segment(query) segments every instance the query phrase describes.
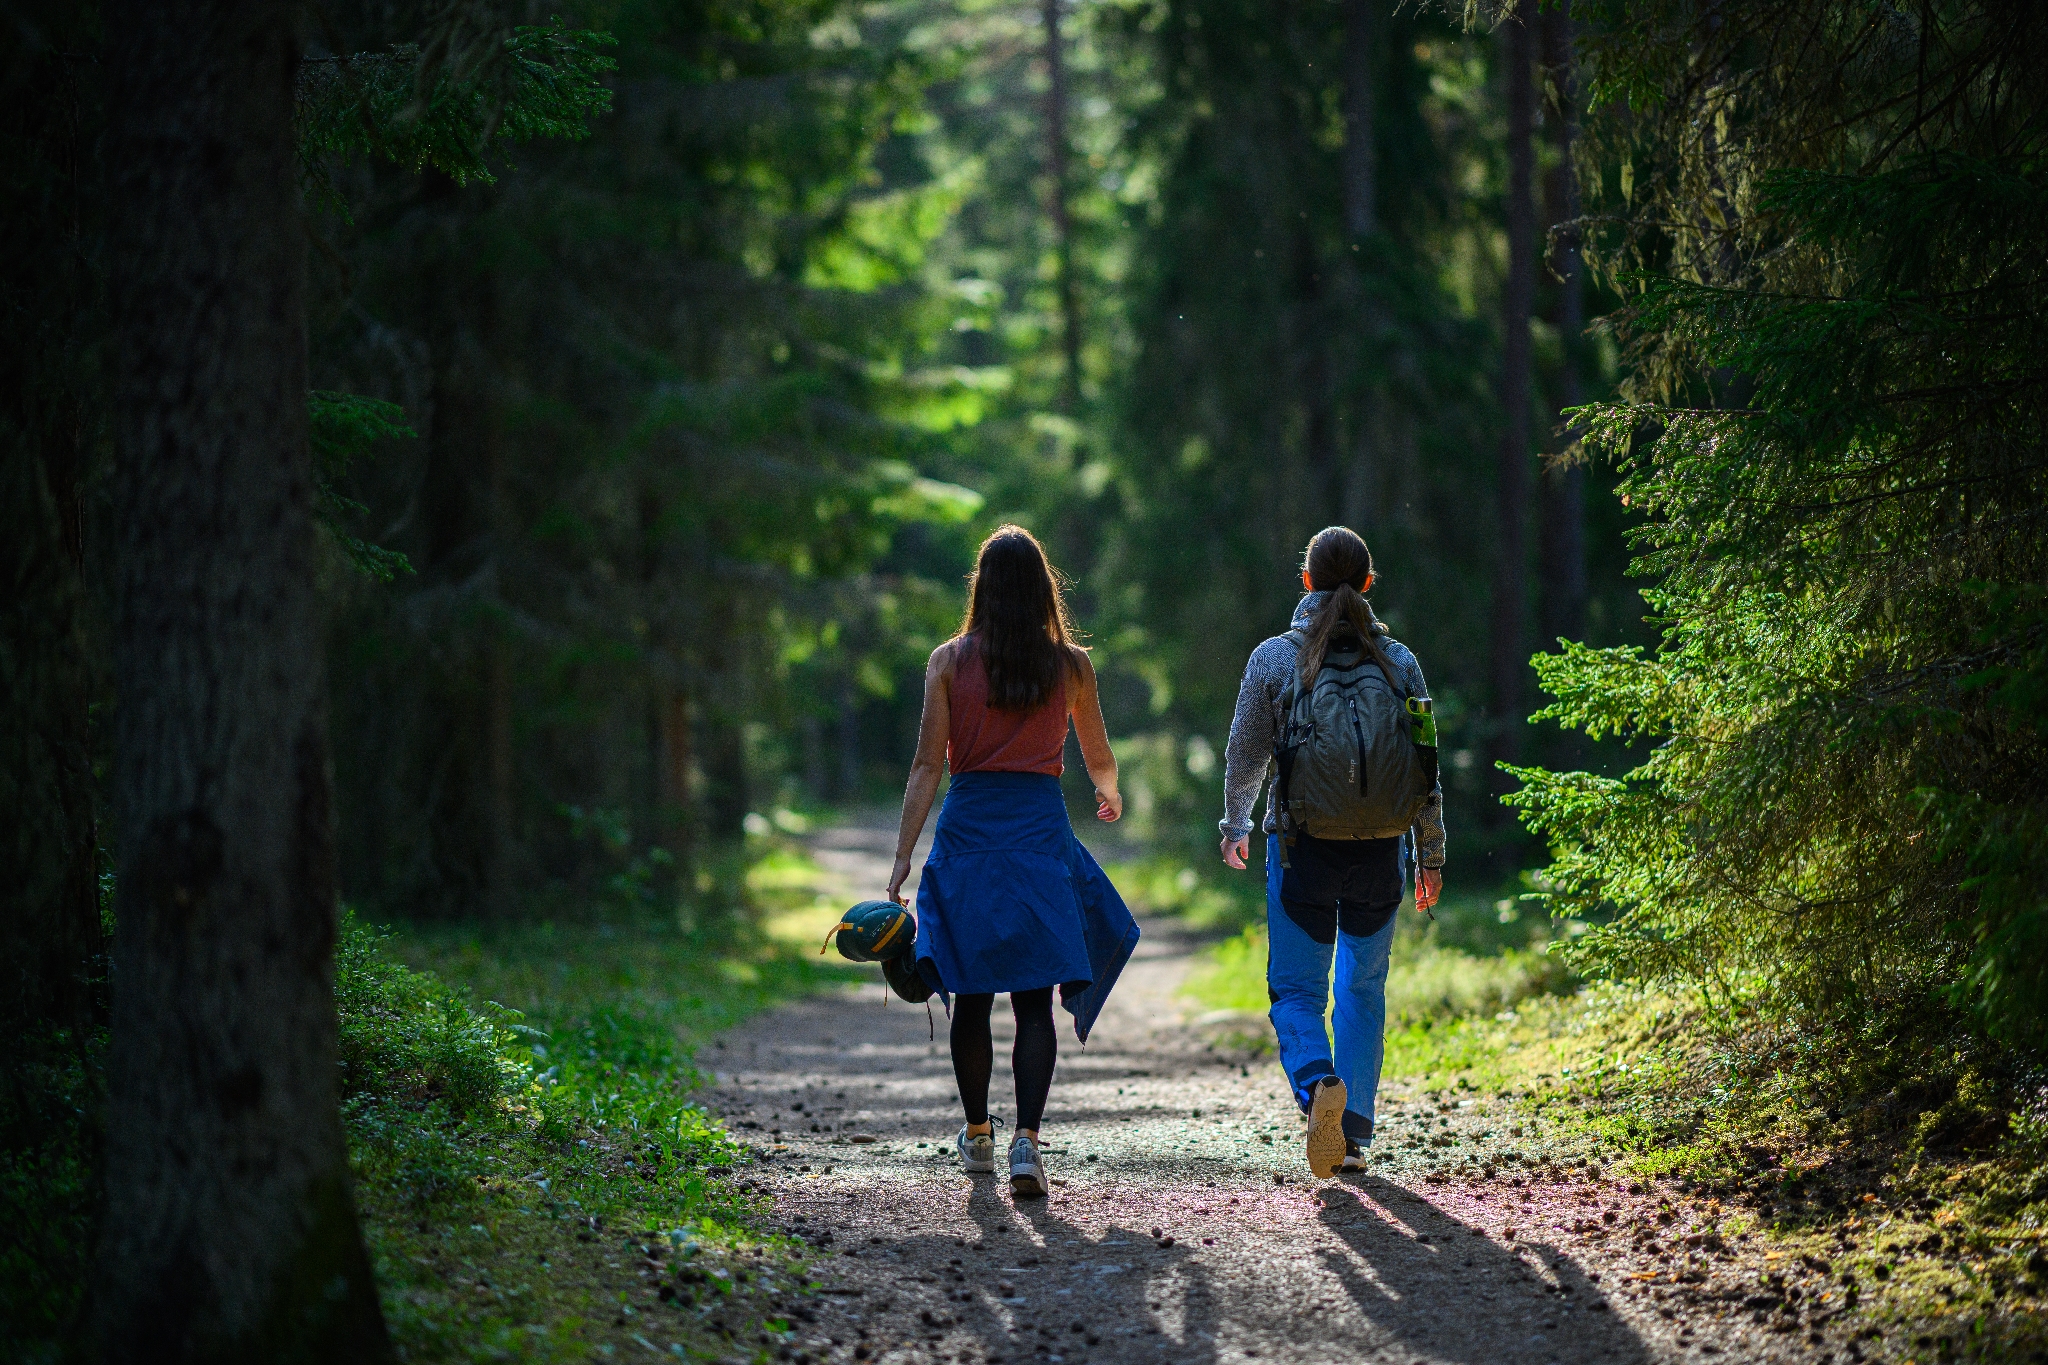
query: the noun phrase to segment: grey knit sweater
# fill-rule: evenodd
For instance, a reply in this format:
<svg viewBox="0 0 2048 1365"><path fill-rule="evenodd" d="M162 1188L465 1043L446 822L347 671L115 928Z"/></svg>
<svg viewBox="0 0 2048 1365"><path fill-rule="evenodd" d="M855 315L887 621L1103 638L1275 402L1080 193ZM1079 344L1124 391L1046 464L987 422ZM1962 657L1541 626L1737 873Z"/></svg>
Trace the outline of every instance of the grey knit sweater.
<svg viewBox="0 0 2048 1365"><path fill-rule="evenodd" d="M1279 710L1280 699L1295 674L1299 649L1285 634L1263 641L1251 654L1238 695L1225 756L1225 814L1218 826L1225 838L1242 837L1250 833L1252 808L1265 782L1274 746L1285 719ZM1446 839L1442 815L1442 793L1440 783L1417 817L1413 829L1419 862L1423 867L1436 868L1445 865ZM1379 640L1411 696L1429 696L1423 673L1412 652L1388 635ZM1290 628L1306 631L1326 594L1315 591L1304 596L1294 612ZM1264 824L1267 833L1275 830L1275 820L1269 798Z"/></svg>

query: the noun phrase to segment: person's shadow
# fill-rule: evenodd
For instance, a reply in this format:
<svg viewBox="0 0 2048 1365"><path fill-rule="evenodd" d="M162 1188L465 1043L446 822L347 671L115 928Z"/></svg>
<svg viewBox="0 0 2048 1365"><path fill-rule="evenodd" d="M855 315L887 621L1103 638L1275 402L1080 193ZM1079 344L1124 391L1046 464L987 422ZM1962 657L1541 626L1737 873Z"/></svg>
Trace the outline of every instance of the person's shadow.
<svg viewBox="0 0 2048 1365"><path fill-rule="evenodd" d="M1323 1263L1367 1320L1393 1341L1439 1360L1471 1361L1475 1365L1554 1361L1646 1362L1651 1354L1646 1344L1613 1312L1606 1296L1568 1256L1552 1246L1524 1244L1550 1273L1555 1285L1535 1273L1525 1261L1430 1203L1421 1195L1379 1177L1365 1176L1322 1187L1320 1221L1338 1236L1349 1255L1326 1249Z"/></svg>
<svg viewBox="0 0 2048 1365"><path fill-rule="evenodd" d="M1001 1360L1006 1365L1080 1365L1090 1359L1195 1362L1215 1358L1217 1325L1215 1296L1186 1245L1159 1246L1146 1228L1111 1223L1087 1232L1064 1216L1061 1200L1013 1202L1000 1178L977 1178L967 1211L981 1231L983 1292L960 1292L959 1325L976 1337L979 1352L960 1354L959 1360Z"/></svg>
<svg viewBox="0 0 2048 1365"><path fill-rule="evenodd" d="M1555 1248L1530 1246L1557 1284L1553 1287L1522 1260L1401 1186L1372 1176L1321 1188L1319 1220L1343 1245L1318 1251L1324 1276L1303 1276L1275 1268L1254 1283L1215 1274L1183 1242L1161 1249L1146 1229L1113 1224L1088 1233L1064 1216L1060 1201L1013 1203L998 1177L978 1177L967 1204L980 1241L964 1250L938 1237L919 1259L928 1265L959 1263L902 1296L889 1316L925 1348L968 1365L1081 1365L1092 1360L1198 1364L1219 1359L1226 1343L1238 1354L1256 1354L1264 1343L1319 1347L1334 1360L1389 1354L1485 1365L1541 1365L1564 1360L1634 1365L1651 1359L1647 1345L1610 1311L1598 1286ZM1338 1312L1338 1297L1348 1297L1356 1313ZM1305 1302L1294 1288L1323 1297Z"/></svg>

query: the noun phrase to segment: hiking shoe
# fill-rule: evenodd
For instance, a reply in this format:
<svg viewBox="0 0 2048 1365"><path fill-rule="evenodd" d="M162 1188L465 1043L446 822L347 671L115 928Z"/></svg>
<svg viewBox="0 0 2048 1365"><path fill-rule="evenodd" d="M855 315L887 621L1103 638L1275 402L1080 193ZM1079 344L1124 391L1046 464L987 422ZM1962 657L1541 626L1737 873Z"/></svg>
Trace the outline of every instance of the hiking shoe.
<svg viewBox="0 0 2048 1365"><path fill-rule="evenodd" d="M1009 1145L1010 1174L1014 1196L1020 1198L1044 1198L1049 1192L1049 1183L1046 1177L1038 1145L1028 1135L1018 1134Z"/></svg>
<svg viewBox="0 0 2048 1365"><path fill-rule="evenodd" d="M1365 1170L1365 1161L1363 1149L1354 1141L1347 1139L1345 1145L1345 1152L1338 1169L1340 1173L1353 1173Z"/></svg>
<svg viewBox="0 0 2048 1365"><path fill-rule="evenodd" d="M963 1124L956 1141L956 1146L963 1163L964 1170L970 1173L992 1173L995 1169L993 1131L979 1134L971 1134L967 1125Z"/></svg>
<svg viewBox="0 0 2048 1365"><path fill-rule="evenodd" d="M1340 1079L1330 1078L1319 1083L1312 1094L1306 1138L1306 1156L1311 1172L1318 1178L1330 1178L1337 1174L1346 1152L1346 1144L1342 1122L1347 1096L1346 1087Z"/></svg>

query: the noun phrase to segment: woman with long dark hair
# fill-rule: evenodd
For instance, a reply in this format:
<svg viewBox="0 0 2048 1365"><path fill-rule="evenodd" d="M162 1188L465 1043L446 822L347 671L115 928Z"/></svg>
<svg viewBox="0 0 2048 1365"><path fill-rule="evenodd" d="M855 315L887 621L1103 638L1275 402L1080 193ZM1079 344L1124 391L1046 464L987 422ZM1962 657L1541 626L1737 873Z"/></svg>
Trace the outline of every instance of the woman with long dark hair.
<svg viewBox="0 0 2048 1365"><path fill-rule="evenodd" d="M1280 1060L1307 1122L1307 1163L1319 1178L1363 1167L1363 1148L1371 1143L1384 1045L1385 989L1396 912L1403 898L1408 860L1415 859L1417 909L1425 910L1440 896L1445 850L1441 789L1432 762L1417 768L1405 724L1394 732L1389 754L1372 754L1362 715L1376 711L1400 721L1411 698L1427 706L1428 690L1417 658L1377 620L1366 597L1376 578L1366 541L1348 528L1331 526L1311 539L1301 569L1303 596L1286 633L1266 640L1252 652L1240 689L1226 752L1222 856L1233 869L1246 867L1253 806L1274 759L1280 769L1267 800L1265 820L1269 995ZM1339 783L1314 784L1287 732L1313 729L1314 700L1327 676L1340 702L1338 756L1358 755ZM1330 1011L1334 964L1334 1048L1324 1020ZM1291 758L1297 791L1287 793Z"/></svg>
<svg viewBox="0 0 2048 1365"><path fill-rule="evenodd" d="M934 651L928 664L918 751L909 776L888 897L900 905L913 851L946 769L953 774L918 890L915 957L921 974L949 1003L951 1049L966 1120L955 1142L968 1172L995 1170L994 1123L987 1106L993 1059L990 1017L994 994L1008 992L1016 1025L1013 1065L1018 1115L1007 1155L1014 1194L1039 1198L1050 1192L1038 1140L1056 1058L1055 987L1083 1042L1138 938L1138 928L1119 896L1071 829L1059 782L1069 721L1074 725L1102 821L1118 820L1123 804L1088 654L1074 643L1058 581L1037 540L1020 527L1003 526L981 546L961 631Z"/></svg>

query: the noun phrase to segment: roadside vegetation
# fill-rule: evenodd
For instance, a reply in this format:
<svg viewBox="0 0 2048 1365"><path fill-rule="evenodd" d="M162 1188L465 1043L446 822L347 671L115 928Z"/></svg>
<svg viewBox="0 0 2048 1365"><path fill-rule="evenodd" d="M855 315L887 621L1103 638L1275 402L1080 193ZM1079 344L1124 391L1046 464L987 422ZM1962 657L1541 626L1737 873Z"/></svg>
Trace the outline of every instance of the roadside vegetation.
<svg viewBox="0 0 2048 1365"><path fill-rule="evenodd" d="M694 1103L696 1042L758 1010L847 974L757 935L736 917L695 933L647 918L614 916L567 923L379 929L345 917L335 960L341 1048L340 1088L363 1229L400 1359L412 1361L582 1361L618 1351L748 1359L783 1342L806 1282L802 1248L766 1234L744 1144ZM36 1042L0 1101L0 1212L19 1233L0 1254L0 1354L11 1360L56 1360L80 1310L93 1229L100 1039Z"/></svg>

